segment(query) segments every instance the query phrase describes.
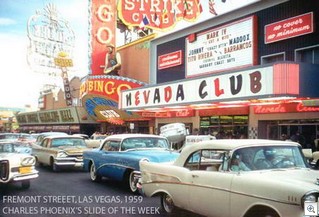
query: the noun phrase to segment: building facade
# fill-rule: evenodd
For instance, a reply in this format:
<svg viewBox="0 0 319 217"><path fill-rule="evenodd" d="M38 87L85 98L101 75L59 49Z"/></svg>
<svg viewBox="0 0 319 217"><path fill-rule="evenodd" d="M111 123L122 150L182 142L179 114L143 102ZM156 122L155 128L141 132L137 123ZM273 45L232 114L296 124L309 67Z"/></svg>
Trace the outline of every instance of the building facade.
<svg viewBox="0 0 319 217"><path fill-rule="evenodd" d="M218 132L224 136L256 138L279 139L282 134L286 134L290 137L297 133L301 133L305 139L302 143L306 146L312 146L314 139L319 137L319 90L316 86L319 80L319 27L317 21L319 17L319 2L314 0L305 2L298 0L288 1L261 1L211 19L169 35L153 39L151 43L150 66L150 85L132 90L123 90L121 98L121 105L123 110L136 112L146 118L155 118L154 129L158 129L162 125L174 122L182 122L186 124L191 132L198 131L202 134Z"/></svg>

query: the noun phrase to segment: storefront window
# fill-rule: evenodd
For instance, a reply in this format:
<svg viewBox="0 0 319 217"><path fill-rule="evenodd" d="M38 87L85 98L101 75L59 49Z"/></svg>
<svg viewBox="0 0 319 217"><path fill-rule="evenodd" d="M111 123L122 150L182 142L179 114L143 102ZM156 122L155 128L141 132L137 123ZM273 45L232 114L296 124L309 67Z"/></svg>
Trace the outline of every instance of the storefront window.
<svg viewBox="0 0 319 217"><path fill-rule="evenodd" d="M200 117L200 134L208 134L216 136L218 138L224 139L227 138L247 138L248 132L248 116L246 115L238 115L234 116L228 115L224 115L220 116Z"/></svg>
<svg viewBox="0 0 319 217"><path fill-rule="evenodd" d="M296 51L296 62L302 62L307 63L318 64L319 62L319 46L314 46L316 47L312 47L299 49Z"/></svg>
<svg viewBox="0 0 319 217"><path fill-rule="evenodd" d="M233 116L220 116L220 125L232 125L233 123Z"/></svg>
<svg viewBox="0 0 319 217"><path fill-rule="evenodd" d="M277 53L279 54L275 54L261 57L261 64L266 64L273 63L279 61L284 61L285 59L285 54L283 53Z"/></svg>

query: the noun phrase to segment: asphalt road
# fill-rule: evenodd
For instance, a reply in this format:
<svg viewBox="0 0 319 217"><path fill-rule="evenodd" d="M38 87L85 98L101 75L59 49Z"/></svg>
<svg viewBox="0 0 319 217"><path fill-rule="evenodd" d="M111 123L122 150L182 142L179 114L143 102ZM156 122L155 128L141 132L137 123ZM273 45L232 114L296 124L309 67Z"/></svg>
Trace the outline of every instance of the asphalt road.
<svg viewBox="0 0 319 217"><path fill-rule="evenodd" d="M31 187L27 190L22 190L19 184L15 184L5 185L1 186L0 199L0 217L23 217L27 216L36 217L54 216L59 217L87 217L110 216L118 217L131 216L143 216L160 217L167 216L160 208L160 202L159 198L147 198L140 195L134 195L127 190L124 186L117 182L105 179L100 183L93 183L89 177L89 173L78 171L70 170L58 172L53 172L48 168L39 167L39 177L31 181ZM175 215L177 217L194 217L198 215L182 211Z"/></svg>

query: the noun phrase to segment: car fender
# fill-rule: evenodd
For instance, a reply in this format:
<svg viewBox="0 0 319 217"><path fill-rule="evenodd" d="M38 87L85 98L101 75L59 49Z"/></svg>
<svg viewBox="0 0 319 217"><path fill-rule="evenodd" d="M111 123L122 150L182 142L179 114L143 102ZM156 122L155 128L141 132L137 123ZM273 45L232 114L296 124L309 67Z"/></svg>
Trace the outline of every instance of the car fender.
<svg viewBox="0 0 319 217"><path fill-rule="evenodd" d="M276 208L272 205L268 203L258 202L256 202L251 204L246 208L248 209L238 209L242 211L242 213L237 210L232 210L231 216L235 217L240 216L248 216L246 217L256 216L256 212L257 213L262 216L262 215L266 213L262 213L268 210L271 210L277 213L278 214L280 213L277 208Z"/></svg>

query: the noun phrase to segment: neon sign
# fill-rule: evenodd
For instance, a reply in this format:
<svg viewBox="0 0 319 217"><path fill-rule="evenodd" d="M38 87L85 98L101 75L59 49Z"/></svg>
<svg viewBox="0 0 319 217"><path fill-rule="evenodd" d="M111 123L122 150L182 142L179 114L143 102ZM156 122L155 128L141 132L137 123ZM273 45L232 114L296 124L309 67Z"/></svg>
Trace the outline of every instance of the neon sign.
<svg viewBox="0 0 319 217"><path fill-rule="evenodd" d="M69 22L60 16L55 5L50 3L46 7L43 11L37 10L35 15L31 16L28 21L27 28L27 35L29 39L28 53L27 58L28 63L32 70L40 73L55 74L60 74L60 69L55 63L55 59L61 51L66 52L72 58L75 45L75 38L74 31L70 27Z"/></svg>
<svg viewBox="0 0 319 217"><path fill-rule="evenodd" d="M174 26L176 21L182 20L191 21L195 21L201 13L201 8L200 1L189 0L169 1L166 0L164 1L153 0L147 1L120 0L119 0L118 5L119 17L122 21L124 23L129 26L134 26L138 27L142 25L148 28L159 30L165 30L170 28Z"/></svg>
<svg viewBox="0 0 319 217"><path fill-rule="evenodd" d="M103 74L103 67L105 63L106 45L110 43L115 44L116 32L116 1L112 0L106 0L102 1L96 0L92 0L91 7L91 30L90 34L92 51L91 52L91 57L90 57L92 61L91 66L91 70L93 75Z"/></svg>
<svg viewBox="0 0 319 217"><path fill-rule="evenodd" d="M301 103L288 103L290 104L285 104L267 105L262 105L254 106L254 113L257 114L261 114L280 113L284 113L303 112L319 112L319 107L315 107L305 106Z"/></svg>

